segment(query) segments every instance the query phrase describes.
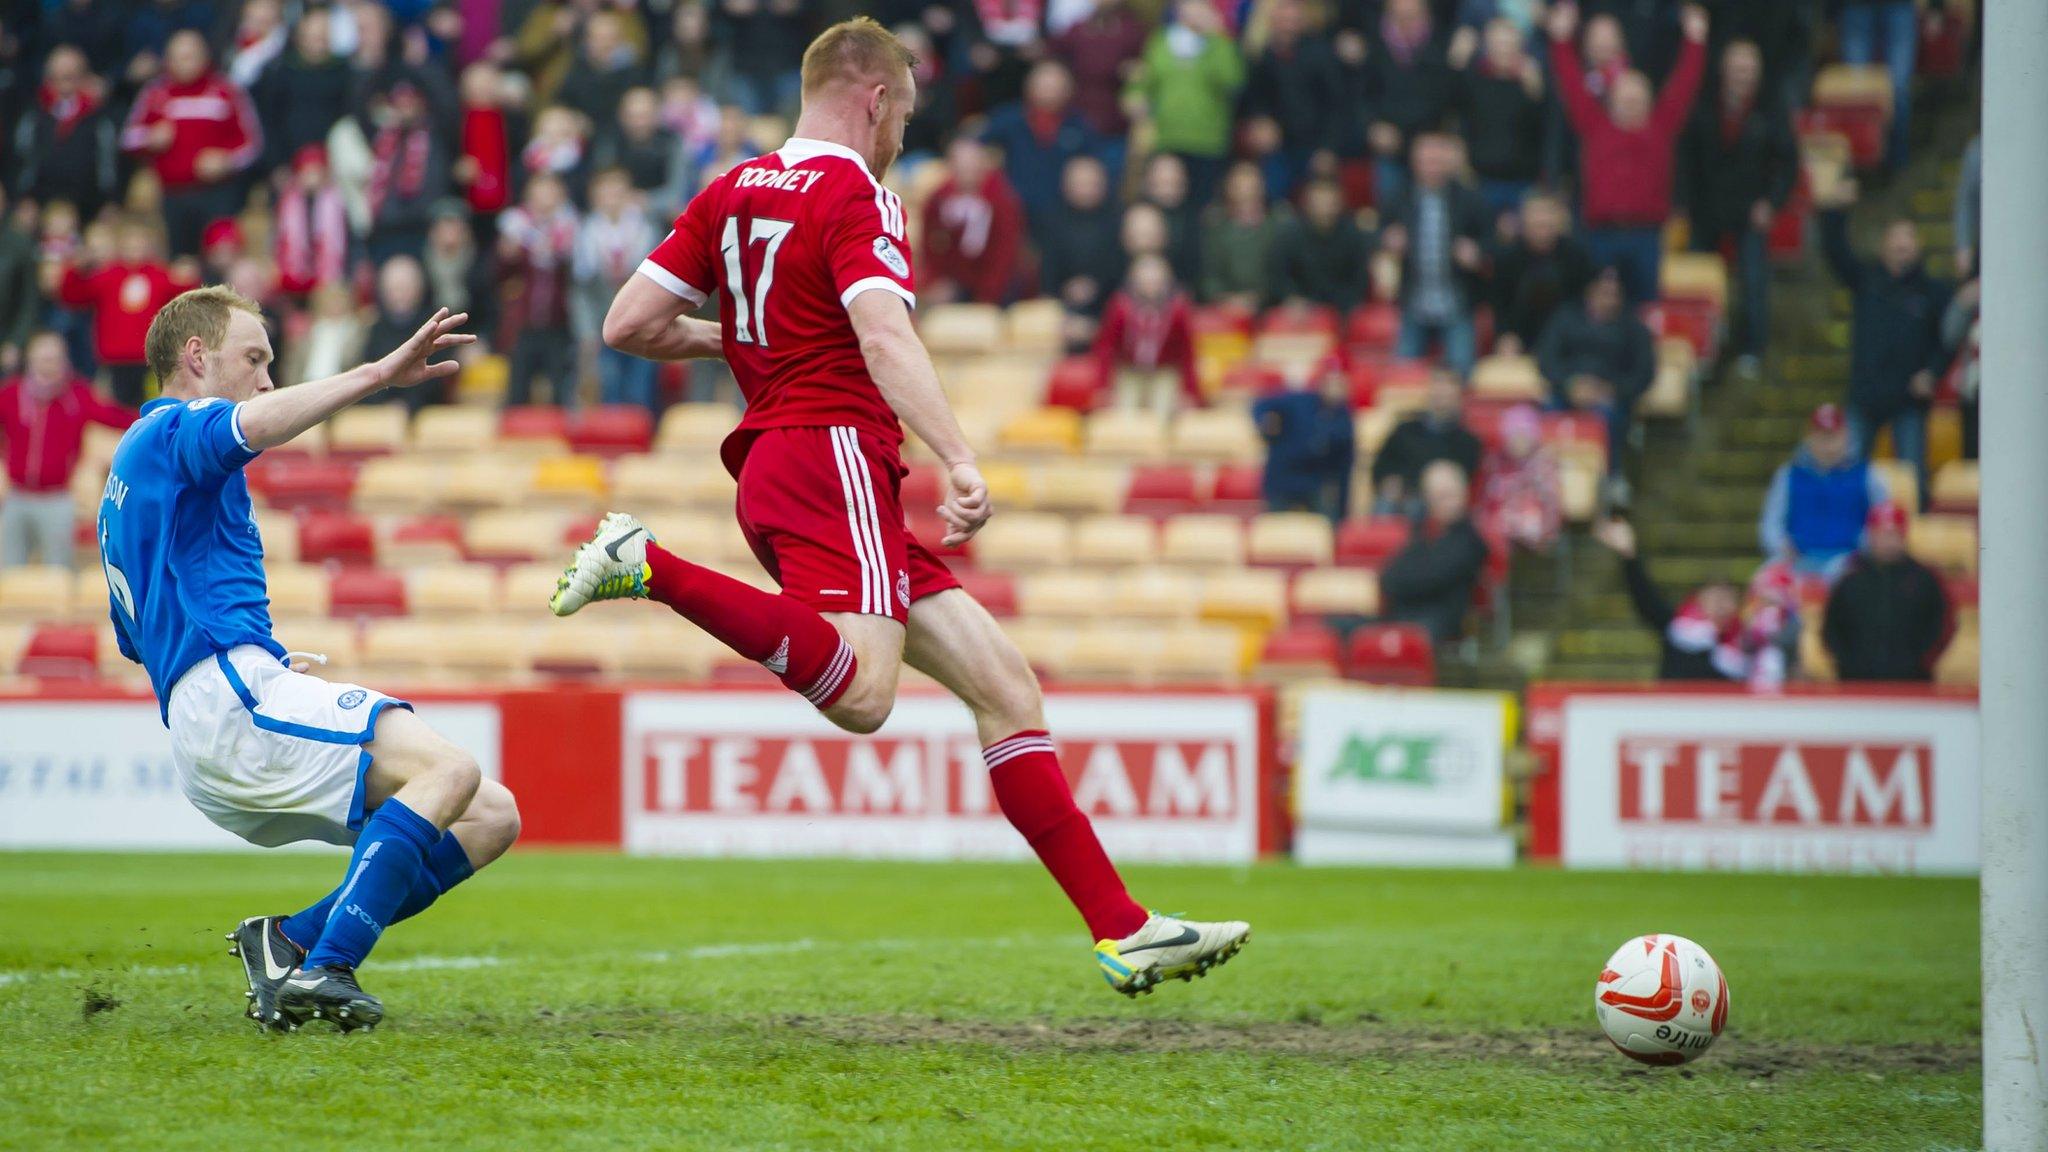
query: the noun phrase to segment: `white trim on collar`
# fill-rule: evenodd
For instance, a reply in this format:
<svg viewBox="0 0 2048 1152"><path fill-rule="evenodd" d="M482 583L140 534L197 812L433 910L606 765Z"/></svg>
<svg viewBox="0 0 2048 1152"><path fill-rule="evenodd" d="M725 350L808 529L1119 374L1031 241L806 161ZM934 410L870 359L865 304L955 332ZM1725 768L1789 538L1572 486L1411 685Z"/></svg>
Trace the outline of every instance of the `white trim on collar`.
<svg viewBox="0 0 2048 1152"><path fill-rule="evenodd" d="M852 149L837 143L807 138L791 137L776 154L787 167L819 156L828 155L848 159L859 165L864 174L872 175L864 158Z"/></svg>

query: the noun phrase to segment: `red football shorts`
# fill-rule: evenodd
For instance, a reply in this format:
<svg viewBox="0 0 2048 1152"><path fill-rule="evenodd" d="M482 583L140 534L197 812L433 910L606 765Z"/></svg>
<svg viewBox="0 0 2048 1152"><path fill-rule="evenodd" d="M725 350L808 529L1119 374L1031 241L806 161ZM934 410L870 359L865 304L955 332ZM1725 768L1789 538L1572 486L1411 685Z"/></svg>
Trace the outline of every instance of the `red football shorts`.
<svg viewBox="0 0 2048 1152"><path fill-rule="evenodd" d="M755 556L787 594L819 612L848 612L882 615L905 623L912 602L959 585L946 566L907 530L898 492L905 470L894 449L849 426L772 428L760 431L752 441L738 476L737 519Z"/></svg>

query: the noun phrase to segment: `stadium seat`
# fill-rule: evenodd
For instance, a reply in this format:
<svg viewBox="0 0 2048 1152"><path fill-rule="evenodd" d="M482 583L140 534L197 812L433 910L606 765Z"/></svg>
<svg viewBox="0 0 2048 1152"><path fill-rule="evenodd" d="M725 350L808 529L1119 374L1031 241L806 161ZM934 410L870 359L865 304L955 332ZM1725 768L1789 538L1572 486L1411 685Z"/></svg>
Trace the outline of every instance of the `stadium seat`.
<svg viewBox="0 0 2048 1152"><path fill-rule="evenodd" d="M372 455L406 450L409 429L408 410L404 404L397 403L358 404L335 414L329 421L329 453L348 455Z"/></svg>
<svg viewBox="0 0 2048 1152"><path fill-rule="evenodd" d="M604 502L607 491L604 462L596 455L571 455L540 459L533 467L531 501L538 505L584 509L594 509Z"/></svg>
<svg viewBox="0 0 2048 1152"><path fill-rule="evenodd" d="M1340 675L1338 639L1327 628L1313 624L1298 624L1284 630L1273 633L1265 639L1255 678L1264 683L1283 685L1321 679L1334 679Z"/></svg>
<svg viewBox="0 0 2048 1152"><path fill-rule="evenodd" d="M1638 316L1657 338L1682 337L1692 345L1698 360L1709 361L1715 356L1719 341L1721 321L1718 308L1709 299L1671 299L1644 305L1639 310Z"/></svg>
<svg viewBox="0 0 2048 1152"><path fill-rule="evenodd" d="M1160 557L1162 563L1211 569L1242 566L1244 559L1243 524L1237 517L1214 513L1190 513L1173 517L1166 522L1161 540Z"/></svg>
<svg viewBox="0 0 2048 1152"><path fill-rule="evenodd" d="M952 572L963 590L983 606L990 614L1000 618L1015 616L1019 611L1020 600L1016 578L1009 573L962 566Z"/></svg>
<svg viewBox="0 0 2048 1152"><path fill-rule="evenodd" d="M327 616L330 610L330 582L327 573L317 566L271 560L266 563L265 572L269 600L272 613L277 616L306 617Z"/></svg>
<svg viewBox="0 0 2048 1152"><path fill-rule="evenodd" d="M110 594L104 568L98 564L72 572L69 615L80 621L95 622L107 618L110 605Z"/></svg>
<svg viewBox="0 0 2048 1152"><path fill-rule="evenodd" d="M561 561L534 561L507 565L501 572L496 597L500 613L516 615L543 613L565 568ZM612 608L611 604L601 604L583 611L604 611Z"/></svg>
<svg viewBox="0 0 2048 1152"><path fill-rule="evenodd" d="M1297 575L1292 588L1292 609L1297 616L1334 616L1343 615L1371 617L1380 611L1377 577L1373 569L1361 567L1308 568Z"/></svg>
<svg viewBox="0 0 2048 1152"><path fill-rule="evenodd" d="M1429 634L1418 625L1404 623L1365 624L1352 632L1346 645L1344 671L1347 678L1376 684L1426 686L1435 683L1434 649Z"/></svg>
<svg viewBox="0 0 2048 1152"><path fill-rule="evenodd" d="M714 466L723 475L723 466L703 459L692 460L679 454L623 456L612 464L610 485L614 503L623 508L649 510L656 508L681 506L688 502L693 470L701 473Z"/></svg>
<svg viewBox="0 0 2048 1152"><path fill-rule="evenodd" d="M438 658L445 636L443 627L436 622L419 619L383 618L366 621L361 630L358 650L366 679L388 681L395 678L402 684L433 683L431 672L438 666Z"/></svg>
<svg viewBox="0 0 2048 1152"><path fill-rule="evenodd" d="M1346 348L1368 350L1381 353L1391 353L1397 342L1400 325L1400 312L1396 305L1383 301L1371 301L1354 308L1347 320L1344 336Z"/></svg>
<svg viewBox="0 0 2048 1152"><path fill-rule="evenodd" d="M1189 683L1234 685L1240 682L1245 671L1244 642L1238 629L1227 626L1198 624L1174 629L1161 636L1153 667L1155 681L1162 683Z"/></svg>
<svg viewBox="0 0 2048 1152"><path fill-rule="evenodd" d="M633 642L623 646L618 655L619 668L623 675L661 679L700 679L707 675L713 661L727 652L719 642L679 616L665 612L649 613L643 610L629 615L622 611L593 616L595 620L613 619L623 621L629 620ZM607 608L626 609L631 605L597 605L599 609Z"/></svg>
<svg viewBox="0 0 2048 1152"><path fill-rule="evenodd" d="M1083 570L1064 569L1029 574L1019 577L1016 583L1017 606L1021 614L1038 619L1064 619L1106 616L1110 608L1110 580L1103 575Z"/></svg>
<svg viewBox="0 0 2048 1152"><path fill-rule="evenodd" d="M34 628L21 650L16 669L22 676L67 680L88 680L94 678L101 666L99 637L95 626L44 624Z"/></svg>
<svg viewBox="0 0 2048 1152"><path fill-rule="evenodd" d="M61 620L71 615L73 596L72 572L65 568L48 565L25 565L0 570L0 617L24 620Z"/></svg>
<svg viewBox="0 0 2048 1152"><path fill-rule="evenodd" d="M1003 342L1008 349L1041 353L1057 353L1063 345L1063 328L1065 320L1065 308L1059 300L1050 298L1036 298L1013 303L1004 311Z"/></svg>
<svg viewBox="0 0 2048 1152"><path fill-rule="evenodd" d="M567 554L562 542L569 515L559 511L510 508L484 511L469 517L464 524L464 549L469 558L487 562L527 561L553 558L565 563Z"/></svg>
<svg viewBox="0 0 2048 1152"><path fill-rule="evenodd" d="M500 573L490 565L478 563L458 563L418 568L405 573L407 606L412 613L432 617L498 614L502 603Z"/></svg>
<svg viewBox="0 0 2048 1152"><path fill-rule="evenodd" d="M1980 682L1981 640L1976 629L1959 629L1937 662L1934 672L1936 683L1973 686Z"/></svg>
<svg viewBox="0 0 2048 1152"><path fill-rule="evenodd" d="M376 563L377 553L372 524L365 516L349 512L310 512L299 522L297 559L310 564L335 564L347 566L366 566Z"/></svg>
<svg viewBox="0 0 2048 1152"><path fill-rule="evenodd" d="M1920 505L1920 496L1917 472L1909 462L1891 458L1870 460L1869 467L1881 477L1888 499L1902 506L1910 516L1917 516Z"/></svg>
<svg viewBox="0 0 2048 1152"><path fill-rule="evenodd" d="M456 398L459 404L466 406L484 406L493 411L501 404L509 382L509 360L501 354L485 354L468 358L454 381Z"/></svg>
<svg viewBox="0 0 2048 1152"><path fill-rule="evenodd" d="M1044 402L1048 406L1069 408L1084 413L1094 411L1103 401L1106 385L1100 364L1094 357L1085 355L1066 358L1055 365L1046 384Z"/></svg>
<svg viewBox="0 0 2048 1152"><path fill-rule="evenodd" d="M369 618L405 615L407 611L405 582L396 572L371 569L344 569L333 576L329 584L329 613L338 618Z"/></svg>
<svg viewBox="0 0 2048 1152"><path fill-rule="evenodd" d="M1978 533L1975 517L1943 514L1921 516L1913 520L1908 529L1908 548L1914 557L1939 570L1974 573L1977 569L1978 555Z"/></svg>
<svg viewBox="0 0 2048 1152"><path fill-rule="evenodd" d="M1050 365L1045 357L1032 354L1003 354L997 353L947 363L940 366L941 378L956 408L1011 414L1040 406L1043 402Z"/></svg>
<svg viewBox="0 0 2048 1152"><path fill-rule="evenodd" d="M1069 621L1020 618L1002 621L1005 633L1023 654L1028 664L1042 676L1056 676L1062 667L1065 655L1077 631Z"/></svg>
<svg viewBox="0 0 2048 1152"><path fill-rule="evenodd" d="M436 665L466 679L498 683L515 682L529 669L532 629L507 625L499 621L457 620L438 624L440 649L436 656Z"/></svg>
<svg viewBox="0 0 2048 1152"><path fill-rule="evenodd" d="M1882 65L1836 63L1823 66L1815 73L1813 85L1813 102L1815 106L1828 109L1863 108L1876 109L1888 123L1893 110L1894 88L1886 68Z"/></svg>
<svg viewBox="0 0 2048 1152"><path fill-rule="evenodd" d="M1227 569L1209 573L1202 579L1197 614L1203 620L1252 628L1263 633L1279 626L1288 616L1286 581L1282 573L1267 569Z"/></svg>
<svg viewBox="0 0 2048 1152"><path fill-rule="evenodd" d="M274 459L266 455L253 462L244 470L251 492L257 502L269 507L289 511L305 509L340 509L348 506L358 481L358 466L350 460L294 455ZM104 484L101 478L93 484L95 488Z"/></svg>
<svg viewBox="0 0 2048 1152"><path fill-rule="evenodd" d="M575 453L611 457L649 451L653 436L653 416L646 408L631 404L608 404L580 411L571 419L568 430L568 442Z"/></svg>
<svg viewBox="0 0 2048 1152"><path fill-rule="evenodd" d="M1547 399L1549 389L1542 377L1533 358L1529 356L1491 355L1480 360L1474 367L1470 382L1470 395L1495 400L1542 403Z"/></svg>
<svg viewBox="0 0 2048 1152"><path fill-rule="evenodd" d="M430 406L422 409L414 421L412 432L413 452L441 457L479 451L491 446L497 438L497 413L496 409L473 406Z"/></svg>
<svg viewBox="0 0 2048 1152"><path fill-rule="evenodd" d="M299 525L296 517L284 512L258 507L252 514L267 561L296 562L298 558ZM80 525L91 531L91 522Z"/></svg>
<svg viewBox="0 0 2048 1152"><path fill-rule="evenodd" d="M1157 560L1157 534L1154 522L1144 517L1125 514L1103 514L1082 518L1074 528L1072 560L1078 565L1108 567L1150 566Z"/></svg>
<svg viewBox="0 0 2048 1152"><path fill-rule="evenodd" d="M1639 400L1636 411L1642 418L1681 419L1691 413L1696 354L1692 344L1683 337L1663 337L1657 343L1657 365L1650 387Z"/></svg>
<svg viewBox="0 0 2048 1152"><path fill-rule="evenodd" d="M1333 559L1334 549L1332 527L1328 518L1311 512L1268 512L1253 517L1247 536L1247 555L1251 563L1263 565L1300 566L1327 564Z"/></svg>
<svg viewBox="0 0 2048 1152"><path fill-rule="evenodd" d="M531 497L534 474L532 458L494 453L467 456L449 465L439 502L455 509L509 508L526 504Z"/></svg>
<svg viewBox="0 0 2048 1152"><path fill-rule="evenodd" d="M1667 252L1662 260L1659 297L1664 301L1696 300L1710 303L1717 312L1725 308L1728 294L1727 271L1725 263L1717 253Z"/></svg>
<svg viewBox="0 0 2048 1152"><path fill-rule="evenodd" d="M1057 674L1062 680L1082 684L1149 684L1153 681L1162 642L1160 633L1152 629L1107 627L1078 630L1067 643L1058 663Z"/></svg>
<svg viewBox="0 0 2048 1152"><path fill-rule="evenodd" d="M505 408L499 416L497 436L499 448L527 456L546 456L567 453L568 416L562 408L552 405L530 404Z"/></svg>
<svg viewBox="0 0 2048 1152"><path fill-rule="evenodd" d="M1119 619L1189 619L1194 617L1199 606L1200 580L1189 572L1165 568L1128 569L1112 576L1111 584L1110 608Z"/></svg>
<svg viewBox="0 0 2048 1152"><path fill-rule="evenodd" d="M1027 454L1065 454L1074 452L1081 443L1081 416L1068 408L1035 408L1018 413L1003 422L997 434L998 443L1005 451Z"/></svg>
<svg viewBox="0 0 2048 1152"><path fill-rule="evenodd" d="M1379 452L1399 418L1398 414L1388 408L1377 407L1370 409L1358 411L1354 414L1354 435L1357 457L1363 462Z"/></svg>
<svg viewBox="0 0 2048 1152"><path fill-rule="evenodd" d="M410 513L432 511L440 501L446 481L446 468L419 452L410 455L378 457L364 462L356 480L353 503L357 509L367 512ZM421 414L423 419L436 409L429 409Z"/></svg>
<svg viewBox="0 0 2048 1152"><path fill-rule="evenodd" d="M1980 495L1980 480L1978 463L1974 461L1959 460L1943 465L1933 478L1931 484L1931 502L1937 511L1974 515L1978 508Z"/></svg>
<svg viewBox="0 0 2048 1152"><path fill-rule="evenodd" d="M1027 509L1033 506L1034 495L1031 473L1025 466L1014 461L995 460L982 463L981 470L992 502L999 508Z"/></svg>
<svg viewBox="0 0 2048 1152"><path fill-rule="evenodd" d="M377 546L379 558L388 566L400 569L461 561L462 557L462 528L460 522L451 516L432 515L408 517L387 521L380 530Z"/></svg>
<svg viewBox="0 0 2048 1152"><path fill-rule="evenodd" d="M1264 511L1263 465L1242 463L1218 465L1215 470L1211 498L1206 506L1206 510L1242 517L1254 516Z"/></svg>
<svg viewBox="0 0 2048 1152"><path fill-rule="evenodd" d="M997 516L976 536L974 553L977 564L1000 570L1016 570L1063 567L1071 562L1071 531L1065 518L1051 514L1026 511Z"/></svg>
<svg viewBox="0 0 2048 1152"><path fill-rule="evenodd" d="M949 356L982 354L996 350L1003 344L1003 314L998 307L980 304L947 304L925 309L919 317L918 330L927 348L935 355Z"/></svg>
<svg viewBox="0 0 2048 1152"><path fill-rule="evenodd" d="M686 403L672 406L662 415L654 445L655 451L678 453L716 453L721 444L739 422L741 414L737 406L727 403Z"/></svg>
<svg viewBox="0 0 2048 1152"><path fill-rule="evenodd" d="M701 509L668 509L651 510L640 517L652 535L680 554L702 561L721 558L727 554L720 536L721 524L737 527L732 516ZM575 536L576 544L588 537L589 531L577 532L573 525L563 530Z"/></svg>
<svg viewBox="0 0 2048 1152"><path fill-rule="evenodd" d="M1165 458L1168 444L1166 420L1157 413L1139 410L1112 409L1096 412L1088 419L1085 431L1085 449L1090 456L1149 461Z"/></svg>
<svg viewBox="0 0 2048 1152"><path fill-rule="evenodd" d="M1041 510L1077 513L1112 513L1122 507L1128 474L1126 467L1115 463L1084 460L1056 464L1038 469L1031 478L1032 506Z"/></svg>
<svg viewBox="0 0 2048 1152"><path fill-rule="evenodd" d="M1603 467L1600 461L1605 452L1570 451L1570 446L1559 446L1558 451L1560 467L1560 502L1564 520L1574 524L1588 523L1598 514Z"/></svg>
<svg viewBox="0 0 2048 1152"><path fill-rule="evenodd" d="M1335 542L1335 559L1341 564L1362 566L1377 570L1406 545L1410 534L1410 526L1404 518L1393 516L1379 516L1370 518L1346 520L1338 527Z"/></svg>
<svg viewBox="0 0 2048 1152"><path fill-rule="evenodd" d="M1261 460L1264 452L1263 442L1244 409L1218 409L1183 410L1173 421L1171 432L1171 454L1178 459L1224 462Z"/></svg>
<svg viewBox="0 0 2048 1152"><path fill-rule="evenodd" d="M326 663L316 667L316 673L324 678L353 677L358 673L360 661L356 626L352 623L319 616L276 617L273 629L275 638L292 652L319 654L327 657Z"/></svg>
<svg viewBox="0 0 2048 1152"><path fill-rule="evenodd" d="M1194 510L1198 503L1197 477L1194 470L1185 465L1167 464L1152 466L1141 465L1133 469L1125 496L1124 510L1132 514L1150 516L1166 516Z"/></svg>

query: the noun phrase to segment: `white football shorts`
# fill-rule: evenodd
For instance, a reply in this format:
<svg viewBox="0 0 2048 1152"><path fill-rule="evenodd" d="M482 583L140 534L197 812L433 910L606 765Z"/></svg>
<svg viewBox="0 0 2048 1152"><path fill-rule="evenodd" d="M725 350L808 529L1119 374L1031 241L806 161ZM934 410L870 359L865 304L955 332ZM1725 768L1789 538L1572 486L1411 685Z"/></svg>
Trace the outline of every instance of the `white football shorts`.
<svg viewBox="0 0 2048 1152"><path fill-rule="evenodd" d="M267 650L247 644L193 666L172 687L167 715L174 760L186 797L215 824L255 844L270 847L307 839L352 846L364 820L364 777L373 759L364 746L373 736L377 718L386 707L412 708L409 703L353 684L331 682L293 671Z"/></svg>

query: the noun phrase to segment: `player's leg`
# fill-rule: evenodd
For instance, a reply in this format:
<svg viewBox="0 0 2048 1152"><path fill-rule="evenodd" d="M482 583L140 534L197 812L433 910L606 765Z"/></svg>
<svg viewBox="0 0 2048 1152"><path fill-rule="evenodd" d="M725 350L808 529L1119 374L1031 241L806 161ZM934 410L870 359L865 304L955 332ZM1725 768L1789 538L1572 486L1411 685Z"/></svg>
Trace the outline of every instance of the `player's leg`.
<svg viewBox="0 0 2048 1152"><path fill-rule="evenodd" d="M1027 661L986 610L965 591L955 587L919 598L911 606L904 658L909 665L933 677L963 701L973 713L998 806L1031 847L1083 917L1096 941L1097 963L1110 986L1129 995L1148 990L1164 979L1191 978L1230 958L1249 936L1249 926L1241 922L1201 923L1149 913L1130 897L1085 813L1078 809L1045 724L1042 694ZM913 548L913 570L933 562Z"/></svg>

